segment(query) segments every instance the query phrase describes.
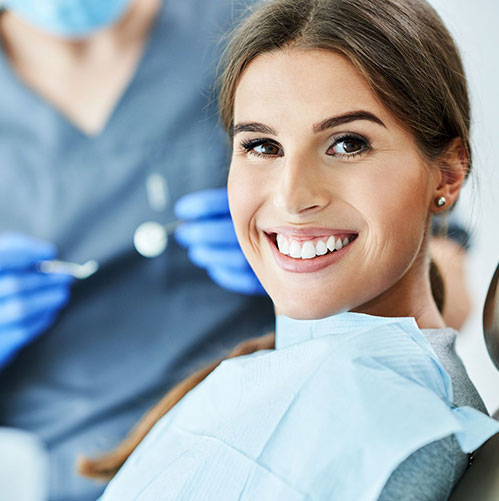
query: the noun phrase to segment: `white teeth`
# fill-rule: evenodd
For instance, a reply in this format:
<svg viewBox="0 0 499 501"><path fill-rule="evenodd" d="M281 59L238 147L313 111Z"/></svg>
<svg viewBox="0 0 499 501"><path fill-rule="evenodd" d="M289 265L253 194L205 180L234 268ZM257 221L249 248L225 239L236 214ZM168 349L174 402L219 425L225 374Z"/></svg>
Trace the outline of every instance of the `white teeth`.
<svg viewBox="0 0 499 501"><path fill-rule="evenodd" d="M333 252L341 249L345 246L349 244L350 240L346 237L342 240L331 235L326 242L322 240L317 240L315 245L311 239L302 243L294 240L289 240L284 236L280 234L276 234L276 244L280 253L284 254L296 259L311 259L317 256L324 256L328 251Z"/></svg>
<svg viewBox="0 0 499 501"><path fill-rule="evenodd" d="M301 247L299 243L295 241L292 241L290 245L290 247L289 251L290 251L289 255L293 258L300 258L301 256Z"/></svg>
<svg viewBox="0 0 499 501"><path fill-rule="evenodd" d="M316 256L316 252L315 245L310 241L306 241L303 245L301 251L301 258L304 259L310 259L315 257Z"/></svg>
<svg viewBox="0 0 499 501"><path fill-rule="evenodd" d="M327 245L327 249L332 252L333 251L335 250L335 240L334 236L332 236L328 238L326 245Z"/></svg>
<svg viewBox="0 0 499 501"><path fill-rule="evenodd" d="M288 240L281 235L279 233L277 236L277 245L280 252L285 255L289 255L290 250L290 246Z"/></svg>
<svg viewBox="0 0 499 501"><path fill-rule="evenodd" d="M320 256L323 255L325 255L327 252L327 246L325 242L321 240L319 240L316 245L316 254Z"/></svg>

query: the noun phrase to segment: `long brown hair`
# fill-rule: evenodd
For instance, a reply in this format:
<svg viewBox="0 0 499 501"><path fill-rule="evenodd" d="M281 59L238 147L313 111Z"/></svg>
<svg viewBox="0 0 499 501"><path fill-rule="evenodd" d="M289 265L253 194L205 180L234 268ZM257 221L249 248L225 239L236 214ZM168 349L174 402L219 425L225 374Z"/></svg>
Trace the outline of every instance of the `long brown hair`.
<svg viewBox="0 0 499 501"><path fill-rule="evenodd" d="M412 134L421 151L429 160L435 160L442 156L454 138L461 139L468 162L468 173L471 167L470 126L470 108L467 84L459 52L452 38L434 9L424 0L275 0L267 2L235 30L225 53L225 67L221 75L219 105L222 122L227 132L231 134L235 91L240 78L248 64L259 55L291 46L302 49L321 49L330 50L346 56L365 78L378 98Z"/></svg>
<svg viewBox="0 0 499 501"><path fill-rule="evenodd" d="M378 98L412 134L422 154L429 160L435 160L442 156L454 138L460 138L468 163L468 173L471 169L470 128L470 113L467 85L460 56L452 38L436 13L424 0L272 0L264 3L233 32L225 56L225 68L221 74L219 107L224 128L231 134L235 93L240 77L250 62L261 54L291 46L304 49L322 49L331 50L346 56L365 78ZM95 460L80 459L79 470L83 475L107 480L112 477L156 422L164 415L189 391L201 381L218 365L219 361L197 372L171 390L138 424L116 450ZM273 347L274 340L271 335L259 342L249 342L237 349L231 356L249 353L257 349ZM437 270L432 266L432 282L434 293L439 280Z"/></svg>

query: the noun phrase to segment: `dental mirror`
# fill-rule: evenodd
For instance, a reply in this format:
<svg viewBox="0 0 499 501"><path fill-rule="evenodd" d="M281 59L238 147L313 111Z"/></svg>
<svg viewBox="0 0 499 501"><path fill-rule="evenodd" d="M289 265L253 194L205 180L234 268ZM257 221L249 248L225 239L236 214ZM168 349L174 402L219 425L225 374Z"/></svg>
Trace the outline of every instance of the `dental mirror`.
<svg viewBox="0 0 499 501"><path fill-rule="evenodd" d="M498 264L490 284L484 306L483 315L483 327L486 346L490 357L495 366L499 371L499 293L498 289L499 279L499 266Z"/></svg>
<svg viewBox="0 0 499 501"><path fill-rule="evenodd" d="M168 244L168 237L182 221L178 220L165 225L152 221L147 221L139 225L135 231L133 240L135 248L139 254L145 257L152 258L161 255L165 250Z"/></svg>

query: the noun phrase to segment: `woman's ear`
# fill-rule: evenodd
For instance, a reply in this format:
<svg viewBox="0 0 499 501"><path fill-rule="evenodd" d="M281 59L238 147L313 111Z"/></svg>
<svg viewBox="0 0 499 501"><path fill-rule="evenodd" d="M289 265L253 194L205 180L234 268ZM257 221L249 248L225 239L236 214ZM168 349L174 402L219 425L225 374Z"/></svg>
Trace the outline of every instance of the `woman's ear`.
<svg viewBox="0 0 499 501"><path fill-rule="evenodd" d="M445 152L437 161L435 166L437 177L437 184L433 196L430 209L433 213L441 212L452 206L457 200L463 183L468 173L468 157L461 138L454 138Z"/></svg>

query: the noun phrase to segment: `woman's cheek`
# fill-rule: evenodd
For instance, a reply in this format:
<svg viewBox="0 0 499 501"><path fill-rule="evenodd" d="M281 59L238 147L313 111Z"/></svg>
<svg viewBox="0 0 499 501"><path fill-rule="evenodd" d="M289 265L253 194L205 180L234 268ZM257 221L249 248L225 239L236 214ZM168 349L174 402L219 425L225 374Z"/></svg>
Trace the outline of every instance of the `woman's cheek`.
<svg viewBox="0 0 499 501"><path fill-rule="evenodd" d="M249 170L233 162L229 173L228 184L228 193L230 210L236 232L241 245L245 245L245 241L248 237L248 228L251 215L254 211L254 207L258 191L253 189L250 183L252 182L250 174L248 175Z"/></svg>

